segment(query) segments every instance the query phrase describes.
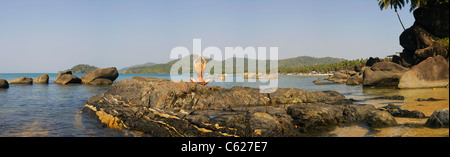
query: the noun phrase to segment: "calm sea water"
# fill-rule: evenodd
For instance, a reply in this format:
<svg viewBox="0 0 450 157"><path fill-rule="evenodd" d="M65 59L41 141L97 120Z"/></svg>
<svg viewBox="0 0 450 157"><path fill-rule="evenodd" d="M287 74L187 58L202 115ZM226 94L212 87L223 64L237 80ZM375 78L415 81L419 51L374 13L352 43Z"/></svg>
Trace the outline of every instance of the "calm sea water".
<svg viewBox="0 0 450 157"><path fill-rule="evenodd" d="M94 119L84 114L80 111L88 99L93 96L106 91L109 86L69 85L65 86L52 83L58 74L54 73L49 73L50 80L48 85L39 84L27 85L17 85L11 84L8 89L0 89L0 136L50 136L55 137L86 136L90 137L107 136L142 136L135 133L122 131L105 127L101 125ZM423 112L429 117L435 109L448 108L448 88L433 90L407 90L385 89L366 89L361 86L349 86L341 84L329 85L314 85L313 80L324 76L280 76L278 82L278 87L285 88L296 88L308 91L319 91L332 90L337 91L349 98L353 98L360 103L373 104L377 106L381 106L389 103L395 103L403 106L407 108L416 109ZM448 129L437 129L425 130L417 125L410 125L416 123L424 123L425 119L398 119L405 125L379 130L371 130L364 126L342 126L323 136L422 136L448 136ZM212 82L207 86L218 86L226 88L230 88L234 86L247 86L256 88L265 83L255 82ZM0 73L0 78L10 81L21 76L35 78L39 77L42 73ZM170 79L170 75L164 74L120 74L116 81L130 79L134 76L146 76L150 77ZM439 104L419 104L413 100L424 95L447 100L443 102L436 102ZM373 100L374 97L390 95L397 95L397 94L406 96L405 101L385 100ZM73 74L80 77L85 74ZM398 135L398 131L404 134ZM427 134L417 134L425 132Z"/></svg>

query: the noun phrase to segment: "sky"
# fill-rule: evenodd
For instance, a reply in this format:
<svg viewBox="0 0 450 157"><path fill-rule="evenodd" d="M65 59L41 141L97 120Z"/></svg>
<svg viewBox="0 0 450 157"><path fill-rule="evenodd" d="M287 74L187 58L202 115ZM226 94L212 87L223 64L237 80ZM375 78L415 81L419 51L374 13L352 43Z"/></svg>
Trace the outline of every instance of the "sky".
<svg viewBox="0 0 450 157"><path fill-rule="evenodd" d="M403 30L394 11L390 9L381 11L376 0L323 0L319 1L303 0L0 0L0 73L55 73L78 64L90 64L101 68L112 67L122 68L147 62L162 63L170 61L170 52L174 47L183 46L192 51L193 39L201 39L202 48L214 46L224 51L225 47L278 47L278 57L282 59L300 56L329 57L352 59L375 57L385 57L402 51L399 41L399 36ZM413 15L406 6L399 13L405 26L410 27L414 21Z"/></svg>

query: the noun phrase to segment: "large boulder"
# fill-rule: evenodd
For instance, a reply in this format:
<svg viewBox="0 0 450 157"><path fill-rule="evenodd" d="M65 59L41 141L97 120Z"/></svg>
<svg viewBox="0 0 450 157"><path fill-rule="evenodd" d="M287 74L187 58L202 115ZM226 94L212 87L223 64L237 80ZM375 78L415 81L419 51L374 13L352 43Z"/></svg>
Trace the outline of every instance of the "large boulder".
<svg viewBox="0 0 450 157"><path fill-rule="evenodd" d="M405 49L414 51L418 49L422 49L430 46L430 45L438 38L433 35L429 33L424 29L418 25L414 25L404 31L400 36L400 45Z"/></svg>
<svg viewBox="0 0 450 157"><path fill-rule="evenodd" d="M68 70L60 72L58 76L56 78L54 82L55 83L64 85L69 84L79 84L81 83L81 79L78 77L74 75L72 75L72 72Z"/></svg>
<svg viewBox="0 0 450 157"><path fill-rule="evenodd" d="M170 80L136 76L132 78L113 83L106 93L102 93L92 97L88 100L82 110L108 127L138 131L153 136L197 137L202 136L216 137L221 136L243 136L247 137L264 136L300 136L310 130L319 130L346 123L364 123L369 113L377 109L372 105L355 105L341 94L333 91L322 91L310 92L292 88L279 88L273 93L259 93L259 89L246 87L225 88L204 86L189 82L174 82ZM320 118L324 116L324 124L314 117Z"/></svg>
<svg viewBox="0 0 450 157"><path fill-rule="evenodd" d="M391 62L383 61L385 62L380 62L376 63L370 68L365 70L363 74L363 85L366 86L397 86L401 77L408 69L398 64Z"/></svg>
<svg viewBox="0 0 450 157"><path fill-rule="evenodd" d="M33 83L33 79L32 78L24 77L21 77L14 79L10 81L9 80L9 84L31 84Z"/></svg>
<svg viewBox="0 0 450 157"><path fill-rule="evenodd" d="M427 88L440 87L444 87L448 86L449 82L449 65L445 58L439 55L435 57L430 57L424 61L414 66L408 71L404 73L399 82L398 87L401 88Z"/></svg>
<svg viewBox="0 0 450 157"><path fill-rule="evenodd" d="M0 79L0 88L9 88L9 83L5 80L4 79Z"/></svg>
<svg viewBox="0 0 450 157"><path fill-rule="evenodd" d="M445 109L437 110L433 112L433 113L428 119L425 124L425 126L430 127L439 128L444 127L448 128L449 126L449 108L447 108Z"/></svg>
<svg viewBox="0 0 450 157"><path fill-rule="evenodd" d="M114 81L118 76L118 70L114 67L109 68L97 69L92 71L81 77L83 84L99 85L103 85L112 84Z"/></svg>
<svg viewBox="0 0 450 157"><path fill-rule="evenodd" d="M449 36L449 8L448 4L446 5L440 5L429 7L422 7L418 8L413 12L415 20L415 24L420 26L427 30L429 32L440 38L450 37ZM430 2L428 3L432 3L434 2Z"/></svg>
<svg viewBox="0 0 450 157"><path fill-rule="evenodd" d="M49 80L49 76L46 74L42 74L41 76L35 79L33 79L33 83L37 83L48 84Z"/></svg>

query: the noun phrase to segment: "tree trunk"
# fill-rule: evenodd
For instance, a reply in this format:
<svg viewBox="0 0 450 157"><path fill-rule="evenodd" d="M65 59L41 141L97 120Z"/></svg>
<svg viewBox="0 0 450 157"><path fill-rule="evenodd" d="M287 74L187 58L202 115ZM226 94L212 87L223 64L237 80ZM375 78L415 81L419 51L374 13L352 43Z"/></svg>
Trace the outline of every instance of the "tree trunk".
<svg viewBox="0 0 450 157"><path fill-rule="evenodd" d="M406 30L399 15L397 9L395 7L395 11L397 15L401 25L402 25L403 29Z"/></svg>

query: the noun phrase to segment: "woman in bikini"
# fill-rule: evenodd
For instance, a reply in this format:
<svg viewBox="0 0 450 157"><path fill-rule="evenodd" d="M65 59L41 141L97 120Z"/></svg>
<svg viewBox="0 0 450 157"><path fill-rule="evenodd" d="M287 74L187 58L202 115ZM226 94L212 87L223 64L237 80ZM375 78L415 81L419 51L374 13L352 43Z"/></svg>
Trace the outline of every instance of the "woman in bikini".
<svg viewBox="0 0 450 157"><path fill-rule="evenodd" d="M195 81L194 78L190 78L191 82L194 82L201 85L205 85L209 83L210 81L210 79L209 79L205 81L203 77L203 72L207 62L206 61L200 54L196 60L195 60L193 65L197 75L197 79ZM201 59L199 62L200 57Z"/></svg>

